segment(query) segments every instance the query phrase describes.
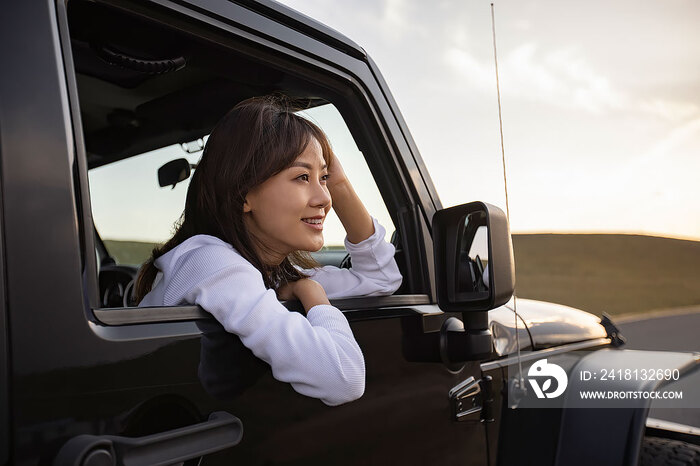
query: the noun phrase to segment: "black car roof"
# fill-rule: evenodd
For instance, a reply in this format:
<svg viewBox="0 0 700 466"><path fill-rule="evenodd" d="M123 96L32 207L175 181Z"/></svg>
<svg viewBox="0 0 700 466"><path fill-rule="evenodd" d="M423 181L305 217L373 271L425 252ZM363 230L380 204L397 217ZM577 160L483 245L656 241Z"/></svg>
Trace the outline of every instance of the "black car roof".
<svg viewBox="0 0 700 466"><path fill-rule="evenodd" d="M366 58L366 53L362 47L344 35L332 28L300 12L273 0L238 0L236 3L240 4L258 13L268 17L341 50L358 58L362 59Z"/></svg>

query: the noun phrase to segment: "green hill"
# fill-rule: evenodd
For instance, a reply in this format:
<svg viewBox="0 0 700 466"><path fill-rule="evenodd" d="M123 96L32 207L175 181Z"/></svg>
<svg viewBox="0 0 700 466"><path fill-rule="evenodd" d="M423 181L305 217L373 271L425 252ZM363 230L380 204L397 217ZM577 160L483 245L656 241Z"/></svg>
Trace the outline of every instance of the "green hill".
<svg viewBox="0 0 700 466"><path fill-rule="evenodd" d="M611 314L642 312L658 309L700 304L700 242L638 235L592 234L515 234L513 240L516 268L516 296L564 304L598 314L605 311ZM105 240L105 245L120 263L140 264L149 256L154 244L138 242Z"/></svg>
<svg viewBox="0 0 700 466"><path fill-rule="evenodd" d="M531 235L512 235L516 265L516 296L565 304L597 314L604 311L614 314L643 312L658 309L700 304L700 242L638 235L598 234L535 234Z"/></svg>
<svg viewBox="0 0 700 466"><path fill-rule="evenodd" d="M157 243L130 241L111 240L104 239L103 241L111 256L120 264L124 264L139 265L146 261L151 255L153 248L158 245Z"/></svg>

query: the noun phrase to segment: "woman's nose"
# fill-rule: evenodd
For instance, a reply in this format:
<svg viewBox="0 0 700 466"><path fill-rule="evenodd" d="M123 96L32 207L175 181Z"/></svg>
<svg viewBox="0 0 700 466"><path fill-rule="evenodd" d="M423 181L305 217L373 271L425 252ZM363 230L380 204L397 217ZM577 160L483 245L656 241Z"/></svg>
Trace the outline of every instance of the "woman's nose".
<svg viewBox="0 0 700 466"><path fill-rule="evenodd" d="M317 207L321 207L325 208L327 206L331 203L331 197L326 185L319 182L315 184L313 194L310 200L310 205Z"/></svg>

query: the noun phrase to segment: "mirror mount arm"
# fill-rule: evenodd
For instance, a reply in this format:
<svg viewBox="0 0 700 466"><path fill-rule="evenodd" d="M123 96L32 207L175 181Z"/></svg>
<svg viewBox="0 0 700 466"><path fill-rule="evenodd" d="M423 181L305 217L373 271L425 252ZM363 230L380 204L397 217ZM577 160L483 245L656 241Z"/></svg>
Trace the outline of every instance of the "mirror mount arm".
<svg viewBox="0 0 700 466"><path fill-rule="evenodd" d="M446 320L441 331L440 345L442 362L448 367L456 366L463 362L470 361L484 360L492 356L493 349L491 332L489 328L487 311L477 312L463 312L461 321L455 317L451 317Z"/></svg>
<svg viewBox="0 0 700 466"><path fill-rule="evenodd" d="M459 372L464 362L486 360L492 356L492 342L491 333L488 327L488 313L470 311L462 313L462 320L453 316L446 319L439 330L425 331L422 319L418 316L402 319L402 342L404 358L410 362L442 362L448 369Z"/></svg>

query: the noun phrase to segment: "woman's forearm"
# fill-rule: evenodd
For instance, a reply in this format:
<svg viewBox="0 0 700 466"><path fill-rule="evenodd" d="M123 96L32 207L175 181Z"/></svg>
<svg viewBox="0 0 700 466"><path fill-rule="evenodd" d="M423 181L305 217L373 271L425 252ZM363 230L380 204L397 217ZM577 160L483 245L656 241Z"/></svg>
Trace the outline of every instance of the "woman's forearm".
<svg viewBox="0 0 700 466"><path fill-rule="evenodd" d="M352 243L356 244L366 239L374 233L374 227L372 219L364 205L357 195L349 181L345 180L329 188L332 200L332 207L336 212L347 234L348 241Z"/></svg>
<svg viewBox="0 0 700 466"><path fill-rule="evenodd" d="M326 305L330 304L324 289L318 282L310 279L302 279L296 282L295 291L295 295L299 300L304 308L306 313L312 308L317 305L326 304Z"/></svg>

